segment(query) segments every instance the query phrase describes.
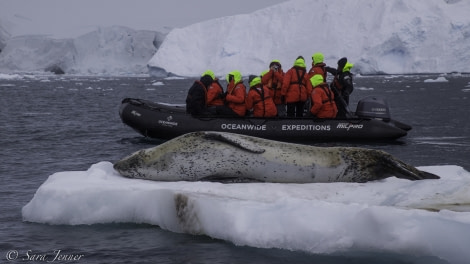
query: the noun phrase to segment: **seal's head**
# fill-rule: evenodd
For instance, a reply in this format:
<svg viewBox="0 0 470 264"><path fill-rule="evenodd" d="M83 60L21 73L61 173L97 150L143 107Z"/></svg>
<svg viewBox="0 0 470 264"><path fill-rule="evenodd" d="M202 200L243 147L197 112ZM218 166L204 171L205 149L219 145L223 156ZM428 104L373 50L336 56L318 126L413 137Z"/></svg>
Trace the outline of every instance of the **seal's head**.
<svg viewBox="0 0 470 264"><path fill-rule="evenodd" d="M136 152L129 156L117 162L113 165L113 168L117 171L123 176L130 178L141 178L139 170L140 170L145 166L143 157L145 156L145 150L141 150L137 152Z"/></svg>

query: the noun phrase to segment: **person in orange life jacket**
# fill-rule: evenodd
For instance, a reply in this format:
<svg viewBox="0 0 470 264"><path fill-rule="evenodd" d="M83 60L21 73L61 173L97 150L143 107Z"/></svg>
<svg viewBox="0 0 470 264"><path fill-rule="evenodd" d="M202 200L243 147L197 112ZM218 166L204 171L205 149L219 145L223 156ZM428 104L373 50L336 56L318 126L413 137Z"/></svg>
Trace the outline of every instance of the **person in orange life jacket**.
<svg viewBox="0 0 470 264"><path fill-rule="evenodd" d="M286 116L286 108L285 104L281 101L281 92L283 79L285 74L282 68L282 66L279 60L272 60L269 66L269 70L261 74L261 78L262 84L267 86L270 92L270 94L277 108L278 116Z"/></svg>
<svg viewBox="0 0 470 264"><path fill-rule="evenodd" d="M335 118L337 114L338 110L336 104L334 100L334 93L330 89L328 85L324 80L324 76L320 74L316 74L310 78L310 82L312 87L311 98L312 106L310 110L311 114L318 118Z"/></svg>
<svg viewBox="0 0 470 264"><path fill-rule="evenodd" d="M250 81L249 86L250 84L250 89L248 93L245 101L246 109L249 110L253 110L253 117L273 117L277 115L277 110L273 100L266 85L263 85L260 77L256 76Z"/></svg>
<svg viewBox="0 0 470 264"><path fill-rule="evenodd" d="M312 66L308 73L308 74L307 78L310 80L315 74L319 74L323 76L324 78L325 83L326 81L327 75L326 64L322 61L324 61L324 56L322 53L318 52L312 55ZM313 88L310 81L307 82L307 90L309 95L312 93ZM311 96L307 99L306 106L305 104L306 109L310 109L312 105Z"/></svg>
<svg viewBox="0 0 470 264"><path fill-rule="evenodd" d="M217 106L217 113L223 115L241 116L245 116L246 112L245 102L246 92L246 88L243 82L241 73L238 71L231 71L227 76L227 80L228 84L227 86L227 90L223 97L225 98L225 104L222 106Z"/></svg>
<svg viewBox="0 0 470 264"><path fill-rule="evenodd" d="M223 95L224 92L222 87L214 73L210 70L204 72L209 75L213 78L213 81L209 86L207 90L207 106L210 107L219 106L224 104Z"/></svg>
<svg viewBox="0 0 470 264"><path fill-rule="evenodd" d="M189 90L187 95L186 102L186 112L193 115L204 115L209 114L207 107L207 88L213 82L213 78L210 74L204 73L199 80L195 81Z"/></svg>
<svg viewBox="0 0 470 264"><path fill-rule="evenodd" d="M335 94L335 98L338 109L338 114L337 116L342 118L347 117L349 112L348 108L349 102L349 95L353 92L354 88L353 83L353 76L350 71L354 64L347 62L347 58L343 57L338 62L338 67L333 81L330 86Z"/></svg>
<svg viewBox="0 0 470 264"><path fill-rule="evenodd" d="M326 65L324 62L324 56L322 53L318 52L312 55L312 66L308 73L308 78L311 79L315 74L319 74L323 76L324 77L324 81L326 81L327 75Z"/></svg>
<svg viewBox="0 0 470 264"><path fill-rule="evenodd" d="M305 63L304 59L299 56L295 61L293 67L287 71L284 77L281 92L281 98L283 102L287 104L287 116L292 117L294 116L299 117L303 116L304 105L308 97L307 84L308 80L307 76Z"/></svg>

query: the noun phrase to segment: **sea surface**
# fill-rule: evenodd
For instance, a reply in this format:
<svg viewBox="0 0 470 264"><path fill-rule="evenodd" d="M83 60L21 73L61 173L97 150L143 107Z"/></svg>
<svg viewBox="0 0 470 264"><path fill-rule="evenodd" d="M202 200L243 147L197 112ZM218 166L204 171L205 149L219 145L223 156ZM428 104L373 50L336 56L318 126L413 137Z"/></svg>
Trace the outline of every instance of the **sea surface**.
<svg viewBox="0 0 470 264"><path fill-rule="evenodd" d="M366 252L325 255L320 255L285 250L244 247L208 237L174 233L146 224L103 224L70 226L37 224L23 221L21 210L32 198L39 186L53 173L64 171L83 171L99 161L116 161L137 150L157 145L163 141L142 137L121 122L118 113L121 100L126 97L144 98L150 100L171 103L184 103L185 96L194 79L159 79L148 77L36 76L13 79L0 79L0 178L3 182L0 186L1 211L0 218L0 263L191 263L363 263L447 263L436 258L417 257ZM359 99L372 95L386 98L391 108L393 118L413 126L407 137L396 141L376 142L322 142L314 144L321 146L357 146L384 150L415 166L448 165L459 165L470 171L470 75L456 75L356 76L355 81L355 90L350 98L352 111ZM69 258L65 259L53 259L56 255Z"/></svg>

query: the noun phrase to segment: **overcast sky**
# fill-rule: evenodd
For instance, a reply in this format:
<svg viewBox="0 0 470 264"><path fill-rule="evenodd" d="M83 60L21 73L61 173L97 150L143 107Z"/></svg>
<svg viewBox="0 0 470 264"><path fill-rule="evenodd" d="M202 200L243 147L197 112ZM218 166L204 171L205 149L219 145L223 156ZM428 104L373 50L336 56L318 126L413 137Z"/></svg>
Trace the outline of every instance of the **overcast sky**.
<svg viewBox="0 0 470 264"><path fill-rule="evenodd" d="M165 27L183 27L194 23L219 17L252 12L259 9L286 1L285 0L163 0L0 0L0 22L14 35L37 34L45 34L57 37L72 37L92 31L98 26L122 25L136 29L161 30Z"/></svg>

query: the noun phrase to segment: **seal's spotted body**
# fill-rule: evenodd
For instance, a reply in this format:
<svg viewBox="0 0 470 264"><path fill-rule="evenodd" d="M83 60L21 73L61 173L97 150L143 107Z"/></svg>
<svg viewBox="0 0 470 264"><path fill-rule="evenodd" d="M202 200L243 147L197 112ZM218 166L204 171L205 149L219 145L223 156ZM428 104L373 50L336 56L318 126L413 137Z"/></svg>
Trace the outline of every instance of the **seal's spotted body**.
<svg viewBox="0 0 470 264"><path fill-rule="evenodd" d="M116 163L114 167L121 175L131 178L137 178L160 181L202 181L206 180L229 181L239 179L262 182L289 183L351 182L364 182L383 179L392 176L411 180L430 179L438 179L438 176L418 170L383 151L359 148L335 147L318 147L274 141L243 135L220 132L193 132L176 138L153 148L139 151Z"/></svg>

